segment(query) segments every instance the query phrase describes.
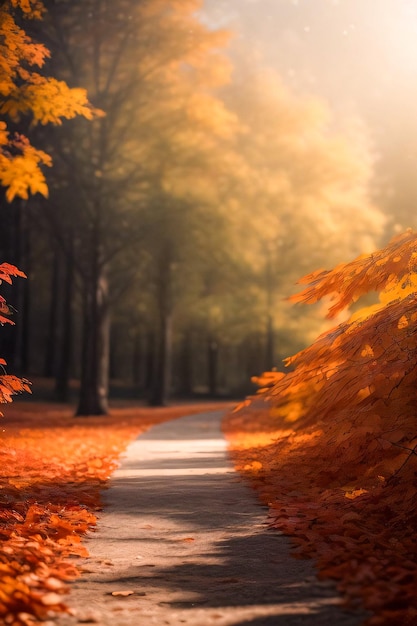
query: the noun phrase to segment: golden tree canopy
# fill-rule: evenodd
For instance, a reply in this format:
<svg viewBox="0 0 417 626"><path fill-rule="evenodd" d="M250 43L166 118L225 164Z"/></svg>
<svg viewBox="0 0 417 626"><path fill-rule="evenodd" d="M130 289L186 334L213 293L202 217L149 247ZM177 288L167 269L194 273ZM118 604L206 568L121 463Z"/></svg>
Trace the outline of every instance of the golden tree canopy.
<svg viewBox="0 0 417 626"><path fill-rule="evenodd" d="M98 113L88 102L86 90L77 88L69 88L65 82L44 76L35 70L41 68L50 54L46 47L33 41L15 19L16 11L20 10L27 19L41 19L44 8L41 2L34 0L6 0L0 8L0 113L13 123L18 124L23 116L30 116L32 125L49 123L60 124L63 117L68 119L81 115L89 119ZM27 200L29 193L40 193L46 197L48 192L42 166L51 166L51 159L45 152L35 148L24 135L9 130L6 122L0 121L0 184L7 188L6 199L11 202L16 196Z"/></svg>

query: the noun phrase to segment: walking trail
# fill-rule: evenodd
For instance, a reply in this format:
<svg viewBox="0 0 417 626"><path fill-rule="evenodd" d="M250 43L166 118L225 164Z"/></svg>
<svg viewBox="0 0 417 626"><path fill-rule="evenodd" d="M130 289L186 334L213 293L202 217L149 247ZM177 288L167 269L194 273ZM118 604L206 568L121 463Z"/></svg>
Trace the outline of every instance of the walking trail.
<svg viewBox="0 0 417 626"><path fill-rule="evenodd" d="M226 445L220 430L222 411L180 418L154 427L131 443L105 494L105 508L99 518L98 529L86 542L91 557L85 561L85 573L73 586L68 600L76 615L57 618L54 624L61 626L90 623L106 626L172 625L205 626L360 626L363 616L346 612L340 606L336 591L329 583L318 582L311 562L291 558L289 540L266 526L266 509L259 504L254 493L238 476L227 457Z"/></svg>

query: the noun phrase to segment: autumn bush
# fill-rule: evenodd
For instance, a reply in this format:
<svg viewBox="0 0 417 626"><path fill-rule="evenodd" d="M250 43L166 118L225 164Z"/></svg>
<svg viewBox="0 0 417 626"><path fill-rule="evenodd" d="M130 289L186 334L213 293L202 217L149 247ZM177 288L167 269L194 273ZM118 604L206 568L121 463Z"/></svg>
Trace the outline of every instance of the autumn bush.
<svg viewBox="0 0 417 626"><path fill-rule="evenodd" d="M367 624L374 626L405 626L417 623L417 568L415 534L417 519L416 409L417 233L409 231L394 239L383 249L327 271L315 272L301 280L307 287L292 301L312 303L326 296L331 298L330 318L369 292L379 292L379 302L371 307L359 309L350 319L322 335L309 347L286 361L294 369L288 373L268 372L257 380L261 388L257 397L248 399L240 409L229 417L225 427L232 444L237 466L251 478L264 501L269 504L271 525L292 536L297 546L296 555L314 557L322 576L335 579L348 600L362 605L372 613Z"/></svg>

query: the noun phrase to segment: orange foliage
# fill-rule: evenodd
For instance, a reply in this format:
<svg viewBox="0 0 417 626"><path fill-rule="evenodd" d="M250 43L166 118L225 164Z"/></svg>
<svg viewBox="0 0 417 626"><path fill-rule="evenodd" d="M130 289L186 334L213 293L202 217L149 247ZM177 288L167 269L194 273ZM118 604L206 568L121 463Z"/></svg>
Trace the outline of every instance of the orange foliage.
<svg viewBox="0 0 417 626"><path fill-rule="evenodd" d="M329 271L323 270L314 272L302 278L298 283L309 285L306 289L288 299L293 302L316 303L328 294L336 303L330 308L328 317L332 318L345 308L349 306L363 295L371 291L389 290L398 287L403 290L413 284L413 275L417 268L417 242L416 233L410 229L404 233L394 238L383 250L370 254L364 254L352 262L341 264ZM401 298L400 290L397 298Z"/></svg>
<svg viewBox="0 0 417 626"><path fill-rule="evenodd" d="M29 381L25 379L21 379L15 376L6 374L4 368L6 361L0 357L0 366L5 373L0 374L0 403L7 403L12 401L12 396L25 391L30 393ZM25 274L13 265L3 262L0 266L0 283L4 281L8 283L12 282L12 276L16 276L25 277ZM7 305L6 300L0 295L0 325L5 323L14 324L9 316L13 314L12 308Z"/></svg>
<svg viewBox="0 0 417 626"><path fill-rule="evenodd" d="M159 409L129 408L113 410L108 417L73 418L71 408L33 403L19 403L9 407L7 418L2 420L3 428L0 455L0 621L5 624L32 626L52 612L67 611L63 597L68 591L67 583L79 575L75 560L66 558L88 555L81 542L82 536L96 524L96 514L100 509L100 492L116 465L118 457L130 441L152 425L184 415L220 408L202 404Z"/></svg>
<svg viewBox="0 0 417 626"><path fill-rule="evenodd" d="M248 400L241 410L230 416L225 427L233 448L237 465L252 479L263 500L270 505L271 525L294 537L299 555L314 557L323 576L336 579L341 589L352 602L360 600L373 614L368 623L373 626L403 626L417 623L417 566L415 536L417 521L417 452L416 411L417 367L415 354L417 286L414 277L417 247L417 234L410 231L395 239L385 248L328 272L313 274L304 279L311 286L292 300L313 302L330 293L335 293L331 316L368 290L382 290L379 306L354 314L351 319L321 336L309 347L287 361L295 370L285 375L272 372L258 380L263 387L258 397Z"/></svg>

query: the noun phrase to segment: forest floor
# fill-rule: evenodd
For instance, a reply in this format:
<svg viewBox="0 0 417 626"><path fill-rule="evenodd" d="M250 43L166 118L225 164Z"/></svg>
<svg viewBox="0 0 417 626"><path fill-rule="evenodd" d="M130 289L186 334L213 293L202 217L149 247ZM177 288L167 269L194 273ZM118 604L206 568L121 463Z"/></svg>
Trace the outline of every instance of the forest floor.
<svg viewBox="0 0 417 626"><path fill-rule="evenodd" d="M70 583L80 575L79 567L87 553L82 541L86 533L95 527L98 515L102 508L102 494L122 452L126 449L128 443L153 425L188 414L222 408L225 404L213 403L187 404L163 408L151 409L119 401L106 417L74 418L74 408L66 405L16 399L14 403L5 407L1 425L0 468L0 623L15 626L30 626L68 609L66 604Z"/></svg>
<svg viewBox="0 0 417 626"><path fill-rule="evenodd" d="M104 626L135 626L139 624L162 624L198 626L334 626L358 626L363 620L363 615L343 609L333 585L318 580L311 561L292 559L289 540L280 533L267 529L267 509L260 505L254 493L235 472L226 452L226 443L220 429L223 410L185 417L154 426L129 445L120 466L113 474L104 498L104 510L99 515L97 532L90 535L86 543L90 556L81 562L82 576L72 586L69 602L73 614L53 619L51 623L61 626L95 623Z"/></svg>
<svg viewBox="0 0 417 626"><path fill-rule="evenodd" d="M333 586L318 580L311 562L292 559L289 541L277 531L267 530L267 513L230 464L220 426L222 414L231 405L203 404L154 409L118 405L108 417L73 418L73 409L61 405L18 401L7 407L3 420L0 472L0 614L3 623L14 626L55 626L87 623L116 626L135 626L139 623L158 624L277 626L355 626L361 623L360 615L344 611ZM120 456L131 441L120 467L115 470ZM110 487L102 494L111 476ZM201 413L194 418L182 416Z"/></svg>

